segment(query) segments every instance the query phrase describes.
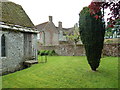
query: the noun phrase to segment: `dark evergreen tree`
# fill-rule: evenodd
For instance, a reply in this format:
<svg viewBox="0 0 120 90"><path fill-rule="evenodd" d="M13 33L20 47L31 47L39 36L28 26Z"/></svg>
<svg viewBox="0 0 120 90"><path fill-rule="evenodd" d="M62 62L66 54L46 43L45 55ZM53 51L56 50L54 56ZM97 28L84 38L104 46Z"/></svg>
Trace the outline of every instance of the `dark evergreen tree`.
<svg viewBox="0 0 120 90"><path fill-rule="evenodd" d="M102 21L102 17L98 17L101 16L101 12L96 13L98 14L92 15L91 16L90 11L88 7L84 7L82 11L80 12L79 16L80 16L79 20L79 24L80 36L83 43L85 47L87 59L89 64L90 64L92 70L96 71L96 70L98 67L100 62L101 54L102 52L104 39L105 29L104 23Z"/></svg>

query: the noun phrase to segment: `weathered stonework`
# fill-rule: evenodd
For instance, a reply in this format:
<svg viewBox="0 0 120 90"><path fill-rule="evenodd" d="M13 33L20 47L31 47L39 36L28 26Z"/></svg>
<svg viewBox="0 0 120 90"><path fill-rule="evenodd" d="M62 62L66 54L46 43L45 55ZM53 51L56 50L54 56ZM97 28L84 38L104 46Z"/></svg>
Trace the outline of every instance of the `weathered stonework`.
<svg viewBox="0 0 120 90"><path fill-rule="evenodd" d="M77 56L81 56L85 55L85 50L83 45L81 44L82 45L77 45L75 50L75 46L73 45L66 45L68 44L64 45L52 46L40 46L39 45L38 50L55 50L56 53L61 56L74 56L72 55ZM113 56L118 57L119 56L120 58L120 52L119 54L120 48L120 44L104 44L103 53L103 55L108 56Z"/></svg>
<svg viewBox="0 0 120 90"><path fill-rule="evenodd" d="M32 34L32 56L36 58L34 59L37 60L38 59L37 50L37 44L38 46L37 39L37 34Z"/></svg>
<svg viewBox="0 0 120 90"><path fill-rule="evenodd" d="M45 45L58 45L59 44L58 37L58 32L55 27L53 23L54 22L48 22L48 23L45 28L46 28L45 33Z"/></svg>
<svg viewBox="0 0 120 90"><path fill-rule="evenodd" d="M40 38L38 38L38 42L42 44L40 45L48 46L59 45L59 37L58 32L59 32L52 21L52 17L50 15L49 17L49 21L36 26L37 30L38 28L39 33L38 33Z"/></svg>
<svg viewBox="0 0 120 90"><path fill-rule="evenodd" d="M3 5L0 8L0 16L3 16L0 19L0 74L5 74L16 71L22 69L23 69L24 66L23 63L28 60L35 60L37 63L37 45L36 47L37 39L37 34L38 32L34 25L22 7L22 6L10 1L4 2L4 0L1 3L0 1L0 5Z"/></svg>
<svg viewBox="0 0 120 90"><path fill-rule="evenodd" d="M22 63L21 64L22 58L20 57L23 57L23 34L19 32L15 33L17 32L15 32L5 31L1 33L4 34L6 38L6 57L1 57L2 61L2 69L3 73L7 71L7 72L11 72L16 71L14 70L20 68Z"/></svg>
<svg viewBox="0 0 120 90"><path fill-rule="evenodd" d="M74 33L78 34L78 26L77 26L73 28L74 27L70 28L63 28L62 26L62 22L58 22L58 27L56 27L52 20L52 16L49 16L49 21L47 22L41 23L43 24L36 25L36 27L38 30L39 31L38 36L38 42L43 46L49 46L60 45L62 41L63 42L72 43L69 41L71 41L69 37L68 39L68 35L73 35Z"/></svg>
<svg viewBox="0 0 120 90"><path fill-rule="evenodd" d="M56 46L39 46L39 50L55 50L56 53L61 56L84 56L85 54L84 46L82 45L77 45L76 49L74 45L58 45Z"/></svg>
<svg viewBox="0 0 120 90"><path fill-rule="evenodd" d="M23 62L25 61L25 57L27 56L24 56L24 33L20 32L10 31L11 30L7 31L1 31L0 34L1 37L3 33L4 34L6 39L5 44L6 42L6 57L0 57L0 64L2 63L2 65L0 65L0 69L0 71L1 69L3 74L7 74L7 73L16 71L21 69L25 66L23 66ZM32 34L33 38L32 39L32 56L36 57L36 61L37 59L37 49L36 47L37 43L36 45L37 36L36 34ZM0 51L0 56L1 54L1 49ZM0 45L1 48L1 43ZM1 42L1 38L0 41ZM30 55L29 57L31 57Z"/></svg>
<svg viewBox="0 0 120 90"><path fill-rule="evenodd" d="M103 55L110 56L120 57L120 44L114 43L112 44L104 44Z"/></svg>

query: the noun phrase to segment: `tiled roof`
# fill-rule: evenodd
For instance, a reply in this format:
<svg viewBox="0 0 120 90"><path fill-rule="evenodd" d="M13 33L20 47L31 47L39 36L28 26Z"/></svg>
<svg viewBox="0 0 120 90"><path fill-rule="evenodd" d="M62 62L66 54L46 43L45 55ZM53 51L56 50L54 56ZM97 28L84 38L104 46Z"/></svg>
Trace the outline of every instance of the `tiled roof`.
<svg viewBox="0 0 120 90"><path fill-rule="evenodd" d="M3 22L7 24L20 25L21 26L33 28L34 26L34 25L26 13L20 5L14 3L9 1L10 2L1 2L0 0L0 12L3 12L1 13L0 14L0 16L3 18L0 18L0 22Z"/></svg>
<svg viewBox="0 0 120 90"><path fill-rule="evenodd" d="M73 29L71 28L62 28L62 30L67 31ZM58 29L59 29L59 27L55 27Z"/></svg>
<svg viewBox="0 0 120 90"><path fill-rule="evenodd" d="M43 31L43 30L45 27L49 22L46 22L39 24L35 26L39 31ZM67 31L69 31L74 28L62 28L62 30ZM59 27L57 27L55 26L58 31L59 31ZM54 24L54 23L53 22L53 24Z"/></svg>
<svg viewBox="0 0 120 90"><path fill-rule="evenodd" d="M46 22L36 25L36 28L41 31L43 28L44 30L44 28L48 23L49 22Z"/></svg>

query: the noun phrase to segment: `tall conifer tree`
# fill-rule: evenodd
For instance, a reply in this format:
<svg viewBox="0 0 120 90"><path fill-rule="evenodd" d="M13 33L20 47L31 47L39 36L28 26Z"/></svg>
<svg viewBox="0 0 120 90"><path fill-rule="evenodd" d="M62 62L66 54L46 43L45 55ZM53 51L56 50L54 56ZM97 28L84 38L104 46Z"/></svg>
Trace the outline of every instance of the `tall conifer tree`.
<svg viewBox="0 0 120 90"><path fill-rule="evenodd" d="M102 21L102 17L100 17L101 15L101 11L93 15L90 14L90 11L88 7L84 7L82 11L80 12L79 17L80 15L79 22L79 27L81 39L85 47L86 53L87 58L88 62L89 63L92 70L96 71L96 70L99 66L101 55L102 52L104 39L105 29L104 23Z"/></svg>

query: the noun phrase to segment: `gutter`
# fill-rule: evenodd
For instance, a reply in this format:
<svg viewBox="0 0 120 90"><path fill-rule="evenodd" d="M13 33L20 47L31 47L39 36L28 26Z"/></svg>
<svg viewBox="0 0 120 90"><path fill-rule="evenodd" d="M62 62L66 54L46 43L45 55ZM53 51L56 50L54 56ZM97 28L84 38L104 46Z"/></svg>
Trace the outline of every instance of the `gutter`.
<svg viewBox="0 0 120 90"><path fill-rule="evenodd" d="M0 23L0 28L12 29L18 31L31 33L38 33L40 32L36 30L38 29L33 28L35 29L24 27L22 27L18 25L14 26L6 25L4 23L4 25ZM19 27L18 28L18 26L19 26Z"/></svg>

